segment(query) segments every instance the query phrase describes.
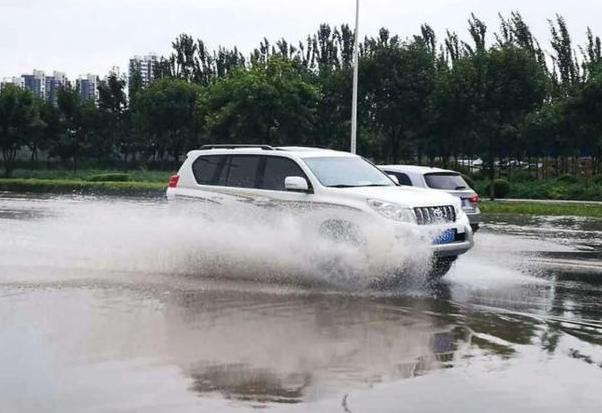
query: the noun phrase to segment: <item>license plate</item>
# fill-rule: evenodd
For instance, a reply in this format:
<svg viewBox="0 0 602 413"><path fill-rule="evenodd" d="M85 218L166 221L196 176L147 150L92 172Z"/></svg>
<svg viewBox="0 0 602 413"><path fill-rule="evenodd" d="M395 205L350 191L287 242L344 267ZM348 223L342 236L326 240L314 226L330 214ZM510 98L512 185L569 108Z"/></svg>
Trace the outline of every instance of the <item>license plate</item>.
<svg viewBox="0 0 602 413"><path fill-rule="evenodd" d="M473 206L467 198L463 198L462 201L462 207L464 211L469 212L474 212L475 208Z"/></svg>
<svg viewBox="0 0 602 413"><path fill-rule="evenodd" d="M450 230L446 230L437 236L433 241L434 244L446 244L454 242L456 237L456 230L454 229L448 229Z"/></svg>

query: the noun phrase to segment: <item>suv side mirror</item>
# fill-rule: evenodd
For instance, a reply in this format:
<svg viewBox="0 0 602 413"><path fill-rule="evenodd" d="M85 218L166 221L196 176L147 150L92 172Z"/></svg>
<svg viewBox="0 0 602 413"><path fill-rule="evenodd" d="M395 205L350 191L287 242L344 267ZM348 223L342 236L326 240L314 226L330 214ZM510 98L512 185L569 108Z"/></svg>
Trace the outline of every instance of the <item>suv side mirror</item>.
<svg viewBox="0 0 602 413"><path fill-rule="evenodd" d="M399 186L400 186L400 184L399 180L397 176L392 174L388 174L388 176L393 182Z"/></svg>
<svg viewBox="0 0 602 413"><path fill-rule="evenodd" d="M307 181L305 178L298 176L290 176L285 178L284 186L287 191L300 192L309 192L309 186Z"/></svg>

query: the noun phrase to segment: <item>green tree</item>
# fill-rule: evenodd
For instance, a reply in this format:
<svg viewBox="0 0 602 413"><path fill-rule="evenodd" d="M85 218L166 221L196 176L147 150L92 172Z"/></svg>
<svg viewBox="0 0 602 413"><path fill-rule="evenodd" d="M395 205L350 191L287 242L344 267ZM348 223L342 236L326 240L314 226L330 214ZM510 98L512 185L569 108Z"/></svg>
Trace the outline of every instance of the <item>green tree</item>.
<svg viewBox="0 0 602 413"><path fill-rule="evenodd" d="M320 91L304 77L304 71L293 62L274 57L269 59L265 65L258 65L248 70L239 70L230 77L218 81L209 87L206 94L206 119L208 132L212 139L235 142L278 144L307 144L313 142L314 121Z"/></svg>
<svg viewBox="0 0 602 413"><path fill-rule="evenodd" d="M0 148L2 151L3 163L6 177L10 177L14 169L17 152L22 146L26 145L33 140L35 135L39 132L40 124L38 109L31 92L12 85L7 85L0 92Z"/></svg>
<svg viewBox="0 0 602 413"><path fill-rule="evenodd" d="M183 151L196 146L199 142L199 138L201 127L201 120L197 114L197 108L201 87L182 80L165 78L155 82L148 87L139 91L136 98L137 104L136 113L138 125L144 125L144 132L150 139L147 151L163 160L166 153L170 155L177 162Z"/></svg>
<svg viewBox="0 0 602 413"><path fill-rule="evenodd" d="M93 148L93 155L98 158L99 152L96 145L91 144L94 142L103 142L102 136L99 136L101 128L101 121L98 116L99 112L93 101L86 99L82 99L77 91L70 87L66 87L59 90L57 98L58 107L60 114L60 119L62 132L54 142L52 142L50 153L51 155L60 157L64 163L71 158L73 171L77 170L81 157L85 155L86 150Z"/></svg>
<svg viewBox="0 0 602 413"><path fill-rule="evenodd" d="M435 86L435 72L434 57L431 50L421 41L414 41L410 43L402 43L397 36L390 37L388 31L381 29L379 38L367 40L365 47L366 51L360 65L360 81L363 100L361 107L362 117L367 124L372 125L383 138L380 155L386 160L396 164L403 156L414 156L415 143L426 136L426 125L429 101Z"/></svg>
<svg viewBox="0 0 602 413"><path fill-rule="evenodd" d="M129 157L134 151L135 141L131 132L129 114L127 110L127 99L125 91L126 82L123 78L119 78L116 73L110 73L106 80L99 83L98 90L99 94L98 107L101 116L104 120L104 126L103 131L107 141L122 155L126 168L128 163Z"/></svg>

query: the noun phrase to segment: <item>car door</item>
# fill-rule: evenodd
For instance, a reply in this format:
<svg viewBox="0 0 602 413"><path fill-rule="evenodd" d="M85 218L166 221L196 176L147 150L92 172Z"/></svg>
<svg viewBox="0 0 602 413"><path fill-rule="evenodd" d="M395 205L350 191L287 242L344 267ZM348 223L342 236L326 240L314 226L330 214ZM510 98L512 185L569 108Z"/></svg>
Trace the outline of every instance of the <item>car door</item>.
<svg viewBox="0 0 602 413"><path fill-rule="evenodd" d="M257 179L258 201L263 201L266 207L281 207L292 208L298 210L304 210L311 208L312 194L312 190L311 183L301 168L294 160L287 157L263 155L259 167ZM309 192L297 192L287 191L285 187L285 177L298 176L304 178L308 183L310 189Z"/></svg>

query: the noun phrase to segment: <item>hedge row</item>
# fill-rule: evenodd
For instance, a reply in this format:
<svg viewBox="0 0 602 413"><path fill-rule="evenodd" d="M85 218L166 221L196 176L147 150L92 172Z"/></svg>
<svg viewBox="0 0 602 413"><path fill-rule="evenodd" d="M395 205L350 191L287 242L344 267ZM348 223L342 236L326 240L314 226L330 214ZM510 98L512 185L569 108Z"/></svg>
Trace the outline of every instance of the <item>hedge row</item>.
<svg viewBox="0 0 602 413"><path fill-rule="evenodd" d="M96 194L141 195L145 194L152 195L164 194L167 185L163 183L145 182L96 182L76 180L25 179L0 179L0 191L28 192L35 193L56 193L61 194L68 193L89 194L94 195Z"/></svg>

